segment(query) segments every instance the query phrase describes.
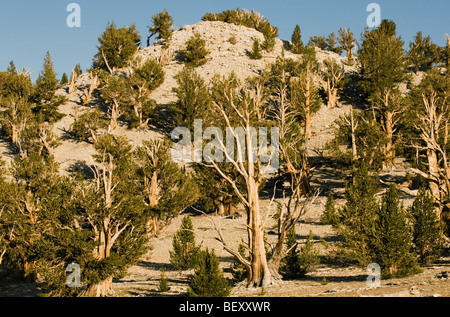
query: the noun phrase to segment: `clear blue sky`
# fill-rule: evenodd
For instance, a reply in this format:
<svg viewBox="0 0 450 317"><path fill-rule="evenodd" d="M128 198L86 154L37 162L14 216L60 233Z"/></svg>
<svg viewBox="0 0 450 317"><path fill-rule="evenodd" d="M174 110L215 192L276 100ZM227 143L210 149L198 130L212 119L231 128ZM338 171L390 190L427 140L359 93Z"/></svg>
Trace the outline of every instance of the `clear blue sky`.
<svg viewBox="0 0 450 317"><path fill-rule="evenodd" d="M411 0L280 0L276 1L256 0L225 1L207 0L193 0L189 1L175 0L45 0L36 1L26 0L0 0L0 70L5 70L12 59L18 68L32 69L34 80L41 70L46 50L50 52L57 73L60 77L64 71L69 74L76 64L80 63L83 70L91 66L98 42L98 38L105 29L108 23L113 21L120 27L135 24L144 40L148 33L147 26L151 24L151 17L165 8L169 11L177 27L197 23L206 12L220 12L227 9L239 8L257 11L269 19L271 23L279 28L279 38L289 40L296 24L301 25L303 41L307 42L310 37L316 35L327 35L333 32L337 33L339 28L351 28L358 40L366 25L367 18L370 13L366 11L368 4L375 2L381 6L382 19L391 19L396 22L399 33L407 45L418 30L431 37L433 42L441 46L445 45L445 34L450 32L450 0L429 0L425 1ZM78 3L81 7L81 28L69 28L66 23L67 16L71 13L66 12L67 5L72 2Z"/></svg>

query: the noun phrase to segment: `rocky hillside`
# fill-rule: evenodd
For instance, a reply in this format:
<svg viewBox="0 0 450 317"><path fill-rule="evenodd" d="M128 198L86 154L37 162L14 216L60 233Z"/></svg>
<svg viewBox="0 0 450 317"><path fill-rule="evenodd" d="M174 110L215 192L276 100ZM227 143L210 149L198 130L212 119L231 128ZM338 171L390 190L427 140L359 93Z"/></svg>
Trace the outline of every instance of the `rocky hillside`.
<svg viewBox="0 0 450 317"><path fill-rule="evenodd" d="M208 49L210 53L206 64L196 69L199 74L207 81L216 75L227 75L233 72L241 79L257 75L281 55L285 42L276 38L276 46L271 53L263 52L263 59L253 60L249 58L248 53L252 48L254 39L264 40L263 34L253 29L242 26L220 22L201 22L191 26L184 26L173 34L169 50L164 49L163 43L157 42L150 46L139 51L136 58L137 61L144 62L148 59L155 59L168 58L164 66L166 77L163 85L153 92L151 97L160 105L165 105L177 99L172 90L176 85L175 75L184 68L184 63L176 58L178 51L185 49L185 42L195 33L199 33L206 40ZM85 88L89 88L90 80L90 75L86 73L80 76L76 84L76 90L69 94L67 86L57 92L68 97L68 102L60 107L59 111L67 115L54 126L54 133L61 138L61 144L55 151L56 160L61 164L61 171L66 172L81 162L92 164L91 155L95 152L92 145L84 142L78 142L72 139L69 132L71 125L74 121L75 112L81 114L96 104L97 100L93 99L88 106L83 106L81 100ZM120 135L125 136L135 145L140 145L142 141L162 137L158 133L151 130L128 130L124 125L120 130ZM335 114L327 114L327 108L319 113L320 119L330 123L341 114L342 110L334 110ZM344 59L336 54L317 49L317 59L322 61L330 56L342 63ZM11 159L11 154L4 142L0 148L1 154L8 163ZM301 56L285 51L286 58L297 59ZM236 40L235 44L230 43L229 39L234 36ZM132 71L132 68L122 70L126 73ZM325 144L320 140L316 140L318 145ZM322 117L331 115L330 119ZM347 71L353 70L346 66ZM330 134L324 132L325 136Z"/></svg>

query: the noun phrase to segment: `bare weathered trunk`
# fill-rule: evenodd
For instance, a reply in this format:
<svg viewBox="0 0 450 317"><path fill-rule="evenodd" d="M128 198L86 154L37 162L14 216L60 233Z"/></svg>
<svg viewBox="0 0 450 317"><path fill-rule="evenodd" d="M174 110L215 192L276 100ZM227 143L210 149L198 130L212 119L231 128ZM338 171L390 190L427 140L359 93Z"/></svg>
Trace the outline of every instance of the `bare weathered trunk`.
<svg viewBox="0 0 450 317"><path fill-rule="evenodd" d="M312 131L311 127L312 123L311 117L310 108L308 107L305 112L305 135L306 139L310 139L312 136Z"/></svg>
<svg viewBox="0 0 450 317"><path fill-rule="evenodd" d="M352 148L352 157L355 162L358 158L358 155L356 143L356 130L358 125L357 123L355 124L354 116L353 111L353 106L351 109L351 130Z"/></svg>
<svg viewBox="0 0 450 317"><path fill-rule="evenodd" d="M225 216L226 214L225 210L225 206L223 202L221 200L218 204L217 209L217 215L220 216Z"/></svg>
<svg viewBox="0 0 450 317"><path fill-rule="evenodd" d="M386 118L385 127L387 139L386 150L386 156L387 156L390 163L393 163L394 157L395 156L393 144L394 125L394 121L393 119L394 113L392 112L386 112Z"/></svg>
<svg viewBox="0 0 450 317"><path fill-rule="evenodd" d="M13 142L16 146L19 142L19 135L17 127L15 124L13 124L11 125L12 131L12 144Z"/></svg>
<svg viewBox="0 0 450 317"><path fill-rule="evenodd" d="M428 148L427 153L428 165L429 179L428 186L435 201L440 202L441 200L441 194L439 168L437 154L436 152ZM437 209L439 216L440 214L440 208Z"/></svg>
<svg viewBox="0 0 450 317"><path fill-rule="evenodd" d="M110 277L102 281L97 284L91 285L88 286L87 289L82 292L79 296L82 297L105 297L109 295L111 293L112 287L113 278L111 277Z"/></svg>
<svg viewBox="0 0 450 317"><path fill-rule="evenodd" d="M246 137L247 149L247 171L248 171L246 183L247 184L248 220L249 225L248 229L250 238L249 245L251 248L251 273L248 278L248 287L265 287L273 283L272 276L268 266L264 241L264 231L265 229L261 219L259 196L260 175L256 175L255 167L254 163L250 160L253 154L253 146L250 132L248 133ZM250 131L249 119L247 122L247 131Z"/></svg>
<svg viewBox="0 0 450 317"><path fill-rule="evenodd" d="M264 242L264 228L262 224L260 212L259 197L257 185L253 182L250 182L249 191L249 217L250 215L249 228L250 244L252 252L251 255L251 273L248 277L248 287L264 287L270 285L272 282L272 275L269 269L266 256L266 252Z"/></svg>
<svg viewBox="0 0 450 317"><path fill-rule="evenodd" d="M330 89L329 96L329 97L328 107L331 109L335 108L337 105L338 99L337 95L338 93L338 89L336 88L332 88L334 89Z"/></svg>
<svg viewBox="0 0 450 317"><path fill-rule="evenodd" d="M156 171L154 171L149 185L150 186L149 191L149 198L148 196L150 208L151 207L156 207L158 203L158 175ZM154 218L150 220L152 222L153 226L153 232L155 237L159 237L160 233L159 226L159 221L157 217L154 217Z"/></svg>
<svg viewBox="0 0 450 317"><path fill-rule="evenodd" d="M116 134L119 135L119 127L118 123L120 115L121 115L119 105L117 101L113 99L113 103L110 108L111 116L110 125L108 131L108 132L113 133L111 132L116 131Z"/></svg>
<svg viewBox="0 0 450 317"><path fill-rule="evenodd" d="M306 139L308 139L312 137L311 124L312 124L311 119L311 84L312 84L309 76L308 75L307 82L306 92L305 113L305 135Z"/></svg>

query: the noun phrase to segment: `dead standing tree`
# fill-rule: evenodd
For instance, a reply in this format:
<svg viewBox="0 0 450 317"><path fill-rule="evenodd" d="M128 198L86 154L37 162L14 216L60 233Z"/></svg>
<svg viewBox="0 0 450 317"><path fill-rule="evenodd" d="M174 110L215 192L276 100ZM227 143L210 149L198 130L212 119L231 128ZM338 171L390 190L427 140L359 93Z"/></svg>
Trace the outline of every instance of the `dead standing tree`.
<svg viewBox="0 0 450 317"><path fill-rule="evenodd" d="M427 179L429 188L435 201L439 207L437 211L440 216L443 205L448 201L450 192L450 165L447 151L448 145L448 128L449 123L447 118L448 110L448 102L447 98L439 98L435 90L428 93L423 93L423 112L419 119L419 123L415 126L420 131L421 139L426 146L420 148L426 150L428 173L425 173L417 169L412 170Z"/></svg>
<svg viewBox="0 0 450 317"><path fill-rule="evenodd" d="M317 76L318 79L325 91L328 97L328 108L331 109L335 108L338 103L338 97L339 87L343 79L345 74L344 67L340 65L333 59L326 59L324 62L324 69L321 75Z"/></svg>
<svg viewBox="0 0 450 317"><path fill-rule="evenodd" d="M265 166L258 154L258 150L252 132L254 123L261 126L265 123L255 120L256 115L251 96L245 89L237 88L232 88L219 91L222 98L214 100L214 106L226 128L237 142L237 160L234 156L234 151L230 154L229 150L219 139L218 148L224 152L227 160L234 168L234 172L238 173L238 178L234 177L235 173L228 173L222 169L213 160L209 160L205 165L215 169L221 176L225 180L230 184L246 211L247 217L247 225L249 258L244 258L238 251L229 247L224 239L219 227L215 225L219 234L219 238L225 250L231 254L247 269L247 287L263 287L272 284L274 280L279 278L278 270L283 254L284 240L288 232L298 221L307 209L307 205L302 197L305 180L303 170L298 168L299 159L291 159L292 168L291 181L292 195L285 201L281 228L278 241L274 250L274 255L270 261L267 260L264 237L265 229L270 219L274 214L271 210L274 198L264 215L262 211L259 193L266 176L265 169L274 162L274 153L278 153L277 144L272 136L271 152L273 156ZM237 132L233 125L239 126L244 133L244 137ZM311 203L317 196L307 199L307 203ZM285 150L291 154L297 152ZM293 144L286 144L284 146L289 147ZM239 186L240 181L244 182Z"/></svg>

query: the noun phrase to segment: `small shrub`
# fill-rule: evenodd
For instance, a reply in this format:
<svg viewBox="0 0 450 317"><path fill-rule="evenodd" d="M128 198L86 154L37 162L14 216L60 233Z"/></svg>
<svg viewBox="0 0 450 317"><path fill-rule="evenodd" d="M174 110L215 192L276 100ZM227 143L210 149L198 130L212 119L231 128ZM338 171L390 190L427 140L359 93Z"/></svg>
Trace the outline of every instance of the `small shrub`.
<svg viewBox="0 0 450 317"><path fill-rule="evenodd" d="M71 132L76 140L80 141L93 142L95 141L97 131L101 129L106 129L108 126L108 121L104 117L104 113L97 109L86 112L83 114L72 124L71 128Z"/></svg>
<svg viewBox="0 0 450 317"><path fill-rule="evenodd" d="M434 200L426 190L422 188L409 211L412 219L413 229L413 239L414 249L417 254L419 262L424 265L429 265L441 256L443 249L443 230L441 222L435 211Z"/></svg>
<svg viewBox="0 0 450 317"><path fill-rule="evenodd" d="M232 35L228 40L229 43L233 45L236 45L237 44L237 40L235 36L236 35Z"/></svg>
<svg viewBox="0 0 450 317"><path fill-rule="evenodd" d="M260 13L253 11L250 12L239 8L235 10L227 10L220 13L207 13L202 17L202 21L219 21L227 23L231 23L237 25L242 25L246 27L255 29L263 34L265 39L263 43L263 47L267 52L271 52L276 44L275 40L278 36L278 28L271 25L268 19L264 17L262 17Z"/></svg>
<svg viewBox="0 0 450 317"><path fill-rule="evenodd" d="M329 283L326 278L327 277L323 277L321 281L321 285L324 286L328 285Z"/></svg>
<svg viewBox="0 0 450 317"><path fill-rule="evenodd" d="M223 276L223 274L219 268L219 261L213 250L209 253L208 249L205 251L201 251L199 255L196 267L195 274L191 276L187 293L187 297L225 297L229 295L231 291L231 288L228 282Z"/></svg>
<svg viewBox="0 0 450 317"><path fill-rule="evenodd" d="M302 246L299 253L299 257L300 271L303 276L312 271L314 267L320 263L319 251L315 248L314 237L313 233L311 231L304 246Z"/></svg>
<svg viewBox="0 0 450 317"><path fill-rule="evenodd" d="M339 222L339 218L335 205L334 197L330 194L327 198L327 201L325 206L325 210L322 216L321 220L323 224L337 226Z"/></svg>
<svg viewBox="0 0 450 317"><path fill-rule="evenodd" d="M302 276L300 267L299 258L299 252L297 249L298 245L296 239L296 232L294 227L288 234L286 238L286 247L288 251L282 262L282 266L280 268L280 272L285 279L297 278Z"/></svg>
<svg viewBox="0 0 450 317"><path fill-rule="evenodd" d="M239 282L244 281L247 276L247 272L244 265L236 261L233 265L232 268L232 275L235 281ZM243 244L239 244L238 251L240 255L244 258L246 257L246 250Z"/></svg>
<svg viewBox="0 0 450 317"><path fill-rule="evenodd" d="M251 60L252 59L255 60L262 59L261 46L258 39L255 39L254 41L252 50L249 55Z"/></svg>
<svg viewBox="0 0 450 317"><path fill-rule="evenodd" d="M399 194L395 185L391 185L389 189L383 197L378 213L378 216L374 224L373 239L371 242L371 246L373 257L373 262L378 263L381 267L383 276L387 278L396 277L402 277L419 273L421 271L414 253L412 251L413 248L411 231L407 221L405 210L400 203Z"/></svg>
<svg viewBox="0 0 450 317"><path fill-rule="evenodd" d="M320 262L318 250L315 248L313 239L314 237L311 231L304 246L297 250L297 246L295 228L293 228L289 233L286 240L286 246L288 251L287 255L283 258L283 263L280 269L280 272L285 279L291 279L304 277L308 272L311 272L312 268Z"/></svg>
<svg viewBox="0 0 450 317"><path fill-rule="evenodd" d="M170 288L168 285L168 280L165 276L165 269L163 269L161 273L161 279L160 277L158 288L158 292L164 293L162 292L167 292L171 289Z"/></svg>
<svg viewBox="0 0 450 317"><path fill-rule="evenodd" d="M195 35L188 40L186 44L186 49L180 52L181 57L185 59L187 63L194 67L198 67L204 65L207 61L207 57L210 53L206 47L206 42L199 33L195 33Z"/></svg>
<svg viewBox="0 0 450 317"><path fill-rule="evenodd" d="M173 239L173 251L170 251L170 262L172 266L176 269L181 270L187 270L195 267L197 261L201 246L196 246L194 230L191 218L188 215L183 218L181 226L179 230L175 235Z"/></svg>

